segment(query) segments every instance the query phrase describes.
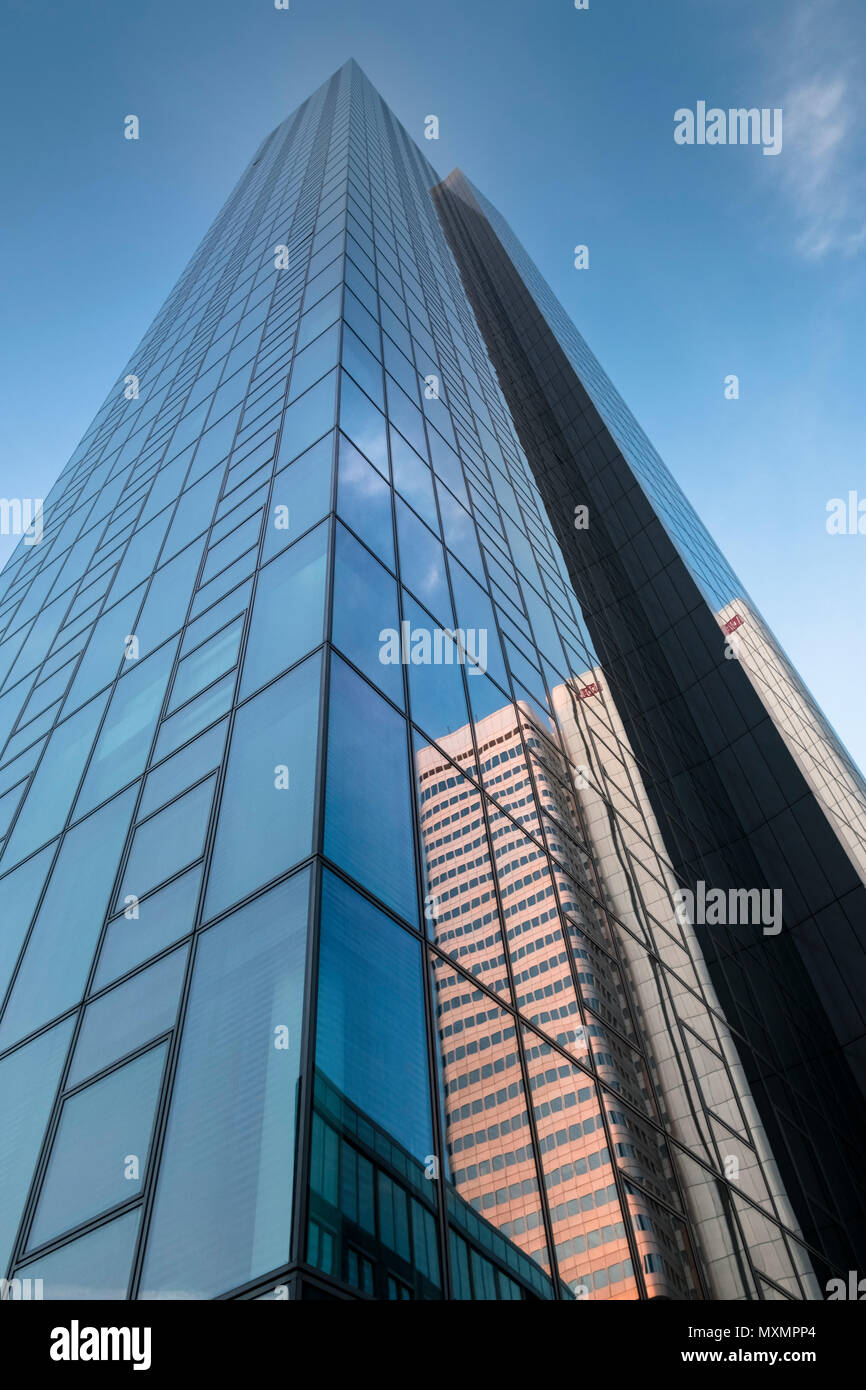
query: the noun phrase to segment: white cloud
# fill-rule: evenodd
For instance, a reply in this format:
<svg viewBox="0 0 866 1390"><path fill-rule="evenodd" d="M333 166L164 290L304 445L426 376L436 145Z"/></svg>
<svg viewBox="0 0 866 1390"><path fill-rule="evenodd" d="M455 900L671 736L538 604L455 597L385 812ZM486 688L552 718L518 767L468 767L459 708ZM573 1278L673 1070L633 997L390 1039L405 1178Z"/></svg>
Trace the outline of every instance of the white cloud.
<svg viewBox="0 0 866 1390"><path fill-rule="evenodd" d="M866 115L866 74L862 71L863 57L848 23L849 8L837 0L811 1L794 12L777 57L779 86L783 93L783 152L779 170L797 222L796 249L806 258L816 260L834 252L851 256L866 246L866 172L861 141Z"/></svg>

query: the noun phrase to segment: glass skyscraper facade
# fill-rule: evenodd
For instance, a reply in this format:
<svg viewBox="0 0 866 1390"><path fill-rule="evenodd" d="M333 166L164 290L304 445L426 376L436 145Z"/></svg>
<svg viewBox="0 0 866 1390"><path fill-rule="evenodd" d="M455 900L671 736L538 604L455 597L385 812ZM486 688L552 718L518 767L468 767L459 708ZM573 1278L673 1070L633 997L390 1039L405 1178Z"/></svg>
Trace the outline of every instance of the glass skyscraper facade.
<svg viewBox="0 0 866 1390"><path fill-rule="evenodd" d="M266 138L46 500L42 540L18 546L0 580L0 1277L41 1282L46 1299L814 1299L863 1245L862 1139L863 784L721 558L505 224L461 174L443 181L352 61ZM691 921L676 894L699 883L783 892L783 928ZM742 661L725 659L727 636L752 634ZM589 505L589 528L574 529L577 505Z"/></svg>

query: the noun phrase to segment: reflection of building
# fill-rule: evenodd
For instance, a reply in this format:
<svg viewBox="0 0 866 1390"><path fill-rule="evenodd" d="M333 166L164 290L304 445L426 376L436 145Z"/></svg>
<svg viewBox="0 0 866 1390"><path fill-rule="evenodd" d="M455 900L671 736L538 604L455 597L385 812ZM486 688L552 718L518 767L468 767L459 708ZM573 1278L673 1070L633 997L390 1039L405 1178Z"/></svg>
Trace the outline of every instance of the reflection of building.
<svg viewBox="0 0 866 1390"><path fill-rule="evenodd" d="M781 1287L794 1290L799 1277L815 1297L817 1288L808 1262L771 1221L748 1212L736 1188L793 1230L797 1222L778 1174L764 1130L693 929L672 911L672 895L677 886L634 755L614 703L601 689L602 673L594 669L552 691L553 709L570 758L581 769L579 798L605 901L616 916L618 942L669 1132L683 1147L674 1149L674 1161L716 1297L734 1298L739 1286L737 1240L732 1213L737 1211L761 1271ZM729 1194L687 1155L687 1150L735 1181ZM583 699L576 694L590 689L602 698Z"/></svg>
<svg viewBox="0 0 866 1390"><path fill-rule="evenodd" d="M737 597L719 611L718 620L727 639L732 659L738 660L757 693L861 878L866 882L866 788L863 778L806 691L763 619L744 597Z"/></svg>
<svg viewBox="0 0 866 1390"><path fill-rule="evenodd" d="M565 760L529 704L506 707L468 727L420 749L416 757L421 832L427 863L427 912L435 945L557 1041L561 1051L525 1036L525 1054L541 1175L537 1168L512 1018L439 960L434 969L450 1179L463 1197L546 1269L549 1264L539 1187L543 1185L560 1276L585 1297L635 1298L632 1258L640 1260L649 1297L694 1297L694 1271L667 1204L677 1201L669 1156L659 1132L639 1117L653 1114L643 1056L626 1041L635 1034L629 1011L645 1009L643 1038L666 1111L703 1106L701 1093L659 1067L654 1048L670 1053L672 1033L657 1021L650 1033L647 1016L655 1003L647 950L624 930L618 934L619 966L603 911L593 902L592 857L608 900L627 922L634 916L628 893L636 870L609 864L610 831L597 790L600 767L584 768L578 784L589 836L587 844ZM722 1108L725 1081L730 1104L750 1105L750 1165L763 1196L762 1169L771 1164L761 1133L726 1031L716 1024L718 1045L727 1047L728 1066L716 1064L712 1105ZM601 693L597 671L553 690L553 702L569 752L580 752L576 718L589 706L575 692ZM710 1233L702 1256L716 1274L718 1297L731 1290L725 1243ZM677 963L700 973L703 998L712 1000L699 948L692 934ZM782 1241L774 1242L772 1276L797 1287ZM668 871L652 904L671 926L673 877ZM711 1208L695 1191L687 1193L698 1230L710 1231ZM697 999L677 1002L694 1029ZM714 1028L708 1006L702 1003L702 1029ZM618 834L627 827L628 803L623 803ZM617 727L620 750L627 748L624 732ZM632 787L641 786L632 758ZM550 861L536 842L547 841Z"/></svg>
<svg viewBox="0 0 866 1390"><path fill-rule="evenodd" d="M323 1275L334 1276L367 1296L394 1301L442 1297L436 1225L435 1189L422 1164L355 1107L318 1073L311 1148L308 1261ZM553 1297L548 1278L492 1224L479 1217L456 1195L449 1204L453 1264L460 1273L461 1297L509 1300Z"/></svg>
<svg viewBox="0 0 866 1390"><path fill-rule="evenodd" d="M653 447L503 217L461 171L455 169L432 193L558 545L593 650L572 660L570 670L599 669L635 759L675 879L691 893L703 882L729 894L750 888L782 894L782 933L766 938L738 922L721 934L695 924L710 979L731 1031L768 1140L805 1239L817 1253L822 1284L833 1267L863 1267L866 1256L866 1191L860 1158L866 1141L866 900L862 783L795 674L771 640L744 636L745 660L727 660L724 626L745 592ZM615 767L627 764L608 724L607 741ZM575 530L576 506L588 524Z"/></svg>

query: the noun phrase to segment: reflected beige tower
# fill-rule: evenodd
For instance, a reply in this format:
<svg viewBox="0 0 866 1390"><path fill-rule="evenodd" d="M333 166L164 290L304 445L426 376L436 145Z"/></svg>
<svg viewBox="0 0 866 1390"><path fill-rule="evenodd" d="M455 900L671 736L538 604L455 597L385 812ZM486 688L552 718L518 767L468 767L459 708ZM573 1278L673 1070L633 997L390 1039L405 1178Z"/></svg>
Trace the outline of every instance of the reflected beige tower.
<svg viewBox="0 0 866 1390"><path fill-rule="evenodd" d="M545 1189L559 1273L578 1298L636 1298L633 1258L640 1260L649 1298L697 1297L699 1285L677 1208L690 1217L714 1298L742 1297L737 1242L721 1186L703 1164L722 1169L757 1205L740 1204L741 1228L762 1270L790 1295L820 1296L808 1261L797 1244L793 1257L780 1225L800 1236L693 931L674 911L676 882L621 722L595 669L553 690L552 709L568 756L557 753L552 728L528 702L506 707L476 723L477 759L468 727L416 752L421 829L427 867L427 911L436 945L492 990L505 996L536 1026L556 1039L560 1052L528 1034L525 1043L530 1099L541 1163L537 1172L528 1138L529 1120L513 1026L506 1011L491 1007L442 961L434 972L435 1003L441 1046L446 1135L453 1180L459 1195L548 1270L539 1184ZM457 768L480 779L497 799L484 812L484 796ZM546 835L552 861L548 865L530 837ZM615 916L609 920L592 899L596 893ZM669 1152L653 1120L676 1141ZM471 1037L470 1049L453 1045L458 1036Z"/></svg>

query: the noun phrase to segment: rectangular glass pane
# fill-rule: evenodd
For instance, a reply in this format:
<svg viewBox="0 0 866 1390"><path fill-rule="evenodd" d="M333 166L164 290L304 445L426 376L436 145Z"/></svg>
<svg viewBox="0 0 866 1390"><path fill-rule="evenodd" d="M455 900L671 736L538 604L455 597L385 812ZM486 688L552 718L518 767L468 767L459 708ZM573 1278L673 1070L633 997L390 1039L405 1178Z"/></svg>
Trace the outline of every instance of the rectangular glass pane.
<svg viewBox="0 0 866 1390"><path fill-rule="evenodd" d="M128 907L108 925L99 958L93 987L99 989L192 931L202 871L199 865L165 887Z"/></svg>
<svg viewBox="0 0 866 1390"><path fill-rule="evenodd" d="M332 660L327 768L325 854L410 922L417 920L416 881L405 721L365 682L336 657Z"/></svg>
<svg viewBox="0 0 866 1390"><path fill-rule="evenodd" d="M181 948L87 1006L76 1044L66 1086L76 1086L117 1059L135 1050L174 1027L188 950Z"/></svg>
<svg viewBox="0 0 866 1390"><path fill-rule="evenodd" d="M125 905L127 898L137 898L201 856L216 780L213 776L140 825L136 830L117 902L118 907Z"/></svg>
<svg viewBox="0 0 866 1390"><path fill-rule="evenodd" d="M218 822L205 908L206 919L241 900L245 895L291 867L311 852L321 658L316 655L240 708L236 716Z"/></svg>
<svg viewBox="0 0 866 1390"><path fill-rule="evenodd" d="M144 1299L208 1299L288 1261L294 1161L294 1135L301 1041L309 881L305 871L200 936L146 1256L140 1297Z"/></svg>
<svg viewBox="0 0 866 1390"><path fill-rule="evenodd" d="M117 864L131 818L135 792L132 788L83 821L66 836L56 862L0 1024L0 1049L11 1044L76 1003L82 996L109 899Z"/></svg>
<svg viewBox="0 0 866 1390"><path fill-rule="evenodd" d="M140 1194L144 1179L154 1115L161 1082L166 1049L163 1044L65 1100L27 1246L32 1249L78 1224Z"/></svg>
<svg viewBox="0 0 866 1390"><path fill-rule="evenodd" d="M66 1020L24 1047L12 1053L0 1063L0 1113L4 1117L0 1128L0 1268L5 1274L51 1110L72 1031L72 1020Z"/></svg>
<svg viewBox="0 0 866 1390"><path fill-rule="evenodd" d="M241 682L241 694L245 695L257 689L301 658L321 643L323 636L324 611L329 525L324 523L264 567L259 574Z"/></svg>
<svg viewBox="0 0 866 1390"><path fill-rule="evenodd" d="M140 1219L140 1210L133 1210L19 1269L16 1277L42 1280L42 1296L44 1300L122 1300L126 1298L134 1250Z"/></svg>

